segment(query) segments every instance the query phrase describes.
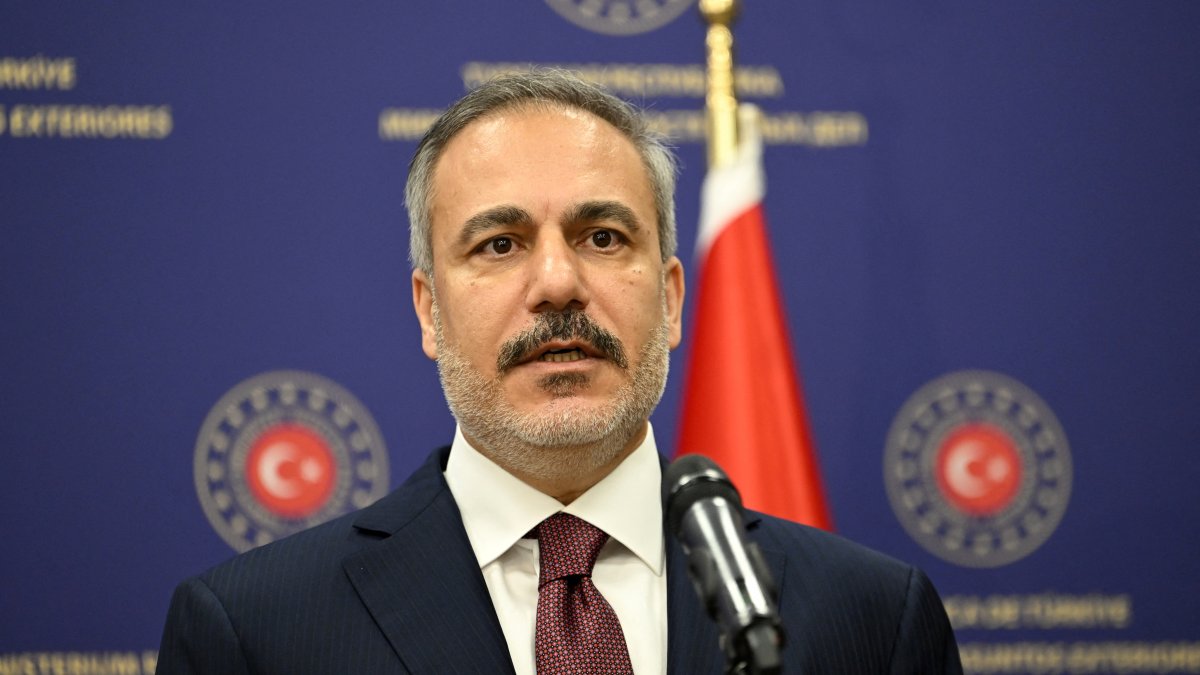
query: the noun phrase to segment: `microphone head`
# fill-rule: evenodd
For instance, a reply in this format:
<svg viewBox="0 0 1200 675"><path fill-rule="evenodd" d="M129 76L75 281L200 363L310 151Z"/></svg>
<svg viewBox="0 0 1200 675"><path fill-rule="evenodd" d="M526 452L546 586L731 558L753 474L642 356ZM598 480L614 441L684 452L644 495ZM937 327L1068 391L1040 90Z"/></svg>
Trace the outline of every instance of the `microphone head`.
<svg viewBox="0 0 1200 675"><path fill-rule="evenodd" d="M698 501L708 498L723 497L736 506L739 513L742 508L740 496L725 473L717 464L707 457L695 454L688 454L678 458L669 465L664 474L663 491L667 515L667 524L671 532L677 536L680 534L684 514Z"/></svg>

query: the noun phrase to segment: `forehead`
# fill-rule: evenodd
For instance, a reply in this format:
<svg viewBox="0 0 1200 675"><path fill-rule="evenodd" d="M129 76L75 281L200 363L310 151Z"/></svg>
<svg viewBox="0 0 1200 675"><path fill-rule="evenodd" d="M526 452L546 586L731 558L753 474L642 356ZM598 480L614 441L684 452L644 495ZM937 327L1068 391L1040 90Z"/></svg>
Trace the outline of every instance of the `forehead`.
<svg viewBox="0 0 1200 675"><path fill-rule="evenodd" d="M638 212L645 210L645 222L651 227L655 222L650 176L634 143L613 125L586 111L554 105L528 105L494 112L469 123L449 141L435 165L432 182L431 213L435 231L439 222L459 222L474 209L510 202L531 210L580 199L618 199Z"/></svg>

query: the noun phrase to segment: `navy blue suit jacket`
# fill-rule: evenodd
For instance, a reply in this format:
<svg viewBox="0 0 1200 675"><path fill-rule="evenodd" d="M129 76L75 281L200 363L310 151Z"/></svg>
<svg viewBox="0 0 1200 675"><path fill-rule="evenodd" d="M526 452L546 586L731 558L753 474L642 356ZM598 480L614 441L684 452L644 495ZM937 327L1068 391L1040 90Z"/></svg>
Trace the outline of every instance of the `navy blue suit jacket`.
<svg viewBox="0 0 1200 675"><path fill-rule="evenodd" d="M512 667L502 631L443 472L449 448L437 452L401 487L371 507L239 556L181 584L172 597L156 672L169 674L306 673L512 673ZM831 534L753 513L746 529L762 548L780 589L780 607L788 637L784 660L787 673L960 673L957 649L943 607L923 572ZM704 612L687 577L683 553L668 536L668 670L675 674L723 673L717 629Z"/></svg>

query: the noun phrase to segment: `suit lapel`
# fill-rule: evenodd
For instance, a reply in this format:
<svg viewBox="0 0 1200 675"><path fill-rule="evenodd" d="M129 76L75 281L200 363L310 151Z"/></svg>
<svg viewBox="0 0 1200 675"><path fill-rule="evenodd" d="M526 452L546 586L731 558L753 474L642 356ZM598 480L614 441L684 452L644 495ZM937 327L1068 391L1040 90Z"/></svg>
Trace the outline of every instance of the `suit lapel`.
<svg viewBox="0 0 1200 675"><path fill-rule="evenodd" d="M441 472L446 454L445 449L420 468L400 491L364 512L355 524L361 537L380 539L364 545L361 551L346 558L343 567L363 602L407 668L413 672L513 672L507 646L484 581L463 528L459 512Z"/></svg>
<svg viewBox="0 0 1200 675"><path fill-rule="evenodd" d="M723 673L724 659L719 643L719 632L715 623L709 617L700 602L687 571L686 556L672 535L668 533L666 537L668 596L668 673L690 674Z"/></svg>

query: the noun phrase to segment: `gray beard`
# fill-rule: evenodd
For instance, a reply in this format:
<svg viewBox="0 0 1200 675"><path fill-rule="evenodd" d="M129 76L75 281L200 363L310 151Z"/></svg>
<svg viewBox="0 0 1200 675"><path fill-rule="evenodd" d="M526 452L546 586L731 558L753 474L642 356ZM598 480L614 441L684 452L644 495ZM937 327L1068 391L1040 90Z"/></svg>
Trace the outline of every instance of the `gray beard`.
<svg viewBox="0 0 1200 675"><path fill-rule="evenodd" d="M612 464L639 433L663 395L669 369L669 327L666 317L664 293L662 320L639 353L630 379L619 388L611 401L586 412L567 406L557 408L553 399L545 409L533 414L521 413L504 399L501 378L487 379L445 340L436 298L432 310L438 352L437 367L448 405L465 434L481 447L475 448L508 471L548 481L558 481L587 474ZM587 386L587 376L573 374L544 380L539 386L558 398L569 396Z"/></svg>

